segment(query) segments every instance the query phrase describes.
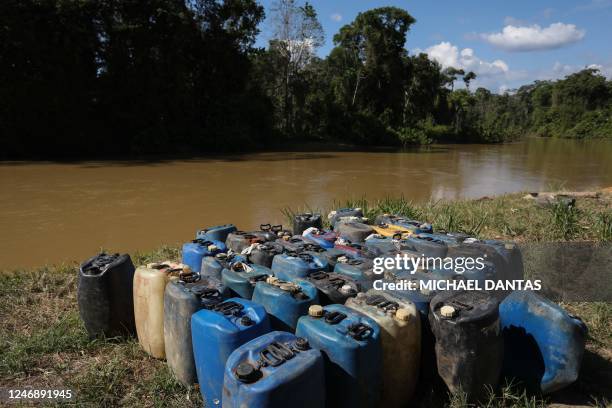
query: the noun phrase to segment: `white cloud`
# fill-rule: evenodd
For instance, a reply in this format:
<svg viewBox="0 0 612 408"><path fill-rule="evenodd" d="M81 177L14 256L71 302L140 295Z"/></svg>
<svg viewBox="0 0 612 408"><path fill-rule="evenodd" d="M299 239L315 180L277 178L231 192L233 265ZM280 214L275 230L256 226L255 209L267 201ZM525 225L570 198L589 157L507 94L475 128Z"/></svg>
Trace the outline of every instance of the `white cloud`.
<svg viewBox="0 0 612 408"><path fill-rule="evenodd" d="M563 64L557 61L553 66L551 70L541 72L539 75L539 79L559 79L577 72L587 68L598 69L600 74L612 80L612 63L602 64L594 64L596 63L581 66L568 64Z"/></svg>
<svg viewBox="0 0 612 408"><path fill-rule="evenodd" d="M517 73L511 71L508 65L505 61L498 59L491 61L487 61L482 59L476 55L473 49L469 48L460 49L449 42L441 42L424 50L417 49L415 53L424 52L431 58L441 64L443 68L453 67L459 69L463 69L465 72L472 71L477 74L477 78L473 83L473 89L482 86L492 89L498 89L502 86L505 86L506 81L516 79ZM458 87L462 86L462 80L455 82Z"/></svg>
<svg viewBox="0 0 612 408"><path fill-rule="evenodd" d="M342 15L338 13L335 13L330 16L330 19L336 22L340 22L343 18L343 16Z"/></svg>
<svg viewBox="0 0 612 408"><path fill-rule="evenodd" d="M543 50L559 48L572 43L582 40L585 35L585 30L579 29L573 24L566 24L558 22L543 28L537 24L529 26L506 25L501 32L480 34L481 38L492 45L508 51L528 51Z"/></svg>
<svg viewBox="0 0 612 408"><path fill-rule="evenodd" d="M503 60L497 59L491 62L483 60L475 55L474 49L469 48L465 48L461 50L456 46L448 42L443 42L430 47L423 51L431 58L440 63L444 68L453 67L467 71L473 71L479 76L487 76L505 74L509 72L509 67Z"/></svg>

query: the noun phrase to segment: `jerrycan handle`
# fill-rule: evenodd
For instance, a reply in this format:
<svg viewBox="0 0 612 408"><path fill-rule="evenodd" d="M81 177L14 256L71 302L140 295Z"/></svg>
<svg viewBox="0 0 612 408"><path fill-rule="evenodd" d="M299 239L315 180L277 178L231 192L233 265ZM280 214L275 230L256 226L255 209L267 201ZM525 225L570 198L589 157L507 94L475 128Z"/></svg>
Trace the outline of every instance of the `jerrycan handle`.
<svg viewBox="0 0 612 408"><path fill-rule="evenodd" d="M245 308L242 304L232 301L228 301L226 302L220 303L214 306L212 310L220 313L226 316L232 315L236 316Z"/></svg>
<svg viewBox="0 0 612 408"><path fill-rule="evenodd" d="M322 271L317 271L312 273L308 276L308 277L315 280L322 280L327 278L328 276L328 274Z"/></svg>
<svg viewBox="0 0 612 408"><path fill-rule="evenodd" d="M269 366L276 367L282 364L286 361L294 357L295 353L286 345L282 343L277 342L273 342L260 352L260 361L263 366Z"/></svg>
<svg viewBox="0 0 612 408"><path fill-rule="evenodd" d="M343 313L339 312L329 312L327 313L326 313L324 318L325 322L331 325L334 325L339 323L347 317L347 315Z"/></svg>
<svg viewBox="0 0 612 408"><path fill-rule="evenodd" d="M192 240L192 243L198 244L202 246L206 246L207 247L214 244L213 242L203 239L200 238Z"/></svg>
<svg viewBox="0 0 612 408"><path fill-rule="evenodd" d="M197 295L202 299L207 299L220 298L221 294L218 289L212 288L205 288L199 291L198 291Z"/></svg>
<svg viewBox="0 0 612 408"><path fill-rule="evenodd" d="M385 300L385 301L378 304L377 307L384 310L384 311L395 310L399 309L399 305L398 303L393 301Z"/></svg>
<svg viewBox="0 0 612 408"><path fill-rule="evenodd" d="M366 298L366 304L372 306L377 305L385 301L386 299L381 295L373 295Z"/></svg>
<svg viewBox="0 0 612 408"><path fill-rule="evenodd" d="M328 282L330 285L339 287L343 286L346 282L346 280L342 278L338 277L333 277L329 279Z"/></svg>
<svg viewBox="0 0 612 408"><path fill-rule="evenodd" d="M463 310L470 310L474 308L471 305L461 302L457 300L451 300L450 302L446 302L450 305L458 309Z"/></svg>
<svg viewBox="0 0 612 408"><path fill-rule="evenodd" d="M266 232L271 230L272 228L271 224L267 223L269 224L260 224L260 230Z"/></svg>
<svg viewBox="0 0 612 408"><path fill-rule="evenodd" d="M275 233L282 232L283 228L283 226L281 225L274 225L270 228L272 232L277 232Z"/></svg>
<svg viewBox="0 0 612 408"><path fill-rule="evenodd" d="M352 337L357 340L362 340L368 337L372 334L372 330L373 331L371 327L365 324L361 323L356 323L358 324L351 325L349 328L348 334Z"/></svg>
<svg viewBox="0 0 612 408"><path fill-rule="evenodd" d="M179 271L178 278L179 276L179 281L186 283L193 283L198 281L201 279L201 275L198 273L194 273L190 271L186 272L184 269L180 268ZM171 270L172 273L175 270Z"/></svg>
<svg viewBox="0 0 612 408"><path fill-rule="evenodd" d="M392 237L392 239L397 240L401 240L402 238L402 233L398 232L399 233L395 233Z"/></svg>
<svg viewBox="0 0 612 408"><path fill-rule="evenodd" d="M319 253L321 252L325 252L325 250L319 246L315 244L314 244L309 243L304 245L304 250L306 251L310 251ZM303 254L305 255L309 255L310 257L310 254Z"/></svg>
<svg viewBox="0 0 612 408"><path fill-rule="evenodd" d="M258 282L265 282L269 275L263 274L255 276L252 277L249 277L249 282L253 284L254 284Z"/></svg>
<svg viewBox="0 0 612 408"><path fill-rule="evenodd" d="M312 255L305 253L299 253L298 256L300 259L306 262L312 262L314 258L313 259Z"/></svg>

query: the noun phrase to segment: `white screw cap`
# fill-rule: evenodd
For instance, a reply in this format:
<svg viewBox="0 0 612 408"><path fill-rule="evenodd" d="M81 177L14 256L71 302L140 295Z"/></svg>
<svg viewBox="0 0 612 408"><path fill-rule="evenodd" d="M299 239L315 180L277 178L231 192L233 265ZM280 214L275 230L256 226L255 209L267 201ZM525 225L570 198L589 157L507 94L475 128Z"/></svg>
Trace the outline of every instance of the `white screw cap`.
<svg viewBox="0 0 612 408"><path fill-rule="evenodd" d="M397 310L395 314L395 318L400 321L406 322L410 320L410 318L411 314L409 310L404 308L401 308Z"/></svg>
<svg viewBox="0 0 612 408"><path fill-rule="evenodd" d="M322 306L318 305L311 305L308 310L309 317L310 316L315 317L319 317L323 316L324 311Z"/></svg>
<svg viewBox="0 0 612 408"><path fill-rule="evenodd" d="M448 318L450 318L454 317L456 313L456 309L455 308L451 306L445 305L440 308L440 312L441 316Z"/></svg>

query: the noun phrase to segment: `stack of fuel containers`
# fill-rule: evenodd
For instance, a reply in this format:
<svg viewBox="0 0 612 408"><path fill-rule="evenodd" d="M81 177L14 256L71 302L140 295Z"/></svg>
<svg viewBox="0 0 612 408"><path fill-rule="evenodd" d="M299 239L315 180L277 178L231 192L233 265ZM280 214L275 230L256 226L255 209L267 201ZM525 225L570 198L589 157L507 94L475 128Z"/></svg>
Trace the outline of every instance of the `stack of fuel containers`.
<svg viewBox="0 0 612 408"><path fill-rule="evenodd" d="M165 359L177 379L188 388L198 383L206 407L378 407L399 407L408 405L418 390L441 379L451 393L464 392L471 401L480 401L506 377L518 379L537 392L550 393L573 383L579 373L586 333L585 324L556 305L533 292L435 291L423 289L379 290L373 282L425 281L473 279L523 279L523 265L519 249L512 243L476 239L461 233L434 231L430 224L386 213L370 221L358 207L333 210L325 222L320 214L301 214L294 216L292 233L281 226L265 224L255 231L239 231L232 223L200 230L182 248L182 262L165 261L134 267L129 256L100 254L82 263L79 273L78 304L85 327L91 337L136 335L143 350L155 358ZM374 271L375 258L399 256L455 258L477 256L485 258L485 268L458 271L447 267L410 269L394 267L380 275Z"/></svg>

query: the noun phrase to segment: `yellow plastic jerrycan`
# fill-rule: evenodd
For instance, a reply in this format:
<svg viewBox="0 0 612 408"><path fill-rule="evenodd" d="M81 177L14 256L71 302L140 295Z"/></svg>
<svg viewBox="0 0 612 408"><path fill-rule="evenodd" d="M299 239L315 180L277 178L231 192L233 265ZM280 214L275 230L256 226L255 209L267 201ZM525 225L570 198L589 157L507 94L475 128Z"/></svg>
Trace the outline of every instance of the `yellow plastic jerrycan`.
<svg viewBox="0 0 612 408"><path fill-rule="evenodd" d="M138 340L142 348L154 358L165 359L164 329L163 325L164 319L164 295L166 284L173 279L178 279L179 274L191 273L188 267L179 263L167 261L159 263L152 263L137 268L135 272L133 289L134 305L134 310Z"/></svg>
<svg viewBox="0 0 612 408"><path fill-rule="evenodd" d="M396 225L384 224L379 224L377 225L373 225L371 226L377 234L386 237L391 237L404 239L412 235L413 231L407 228L400 226Z"/></svg>
<svg viewBox="0 0 612 408"><path fill-rule="evenodd" d="M406 406L412 398L418 378L421 348L421 320L415 304L408 300L400 299L389 293L372 289L365 293L359 293L356 297L348 299L345 305L373 319L380 327L383 352L383 385L382 400L380 406L387 407Z"/></svg>

